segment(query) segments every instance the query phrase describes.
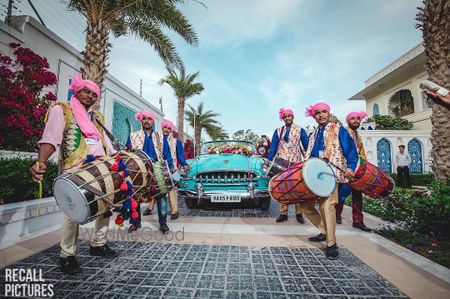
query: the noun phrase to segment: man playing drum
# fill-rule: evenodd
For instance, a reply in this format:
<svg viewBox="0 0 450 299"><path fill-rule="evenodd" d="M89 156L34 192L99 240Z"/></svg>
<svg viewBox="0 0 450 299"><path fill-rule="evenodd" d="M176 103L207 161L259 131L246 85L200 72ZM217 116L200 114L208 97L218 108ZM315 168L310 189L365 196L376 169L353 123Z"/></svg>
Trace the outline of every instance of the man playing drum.
<svg viewBox="0 0 450 299"><path fill-rule="evenodd" d="M100 89L95 83L89 80L83 80L78 73L72 80L70 89L74 94L71 98L69 104L60 102L51 107L47 115L46 124L42 138L39 142L38 162L30 170L32 177L34 181L41 181L47 169L47 161L54 152L60 150L60 170L67 172L81 166L90 154L95 157L111 154L115 152L108 137L103 130L99 122L104 123L103 115L98 111L94 111L92 107L97 101L100 96ZM67 274L74 274L80 272L80 267L75 257L79 231L79 224L65 216L62 225L62 233L60 245L61 249L60 258L61 271ZM116 252L108 246L106 237L110 217L97 216L91 241L90 254L94 256L113 257L117 256Z"/></svg>
<svg viewBox="0 0 450 299"><path fill-rule="evenodd" d="M307 108L306 115L314 117L318 125L311 137L306 155L306 159L313 157L321 158L329 161L334 171L338 183L346 183L348 178L353 177L358 158L355 144L347 130L337 124L330 121L330 108L328 104L324 103L318 103ZM310 242L317 242L326 241L326 257L330 259L335 259L339 254L335 236L336 224L336 216L335 205L338 201L338 189L327 198L323 198L319 199L320 215L315 208L316 201L312 200L306 201L301 204L305 214L311 222L319 229L320 233L316 236L309 238Z"/></svg>
<svg viewBox="0 0 450 299"><path fill-rule="evenodd" d="M161 138L157 132L154 132L154 127L155 117L151 111L141 111L135 114L135 118L141 122L142 129L131 133L127 141L126 146L130 148L143 150L152 161L164 161L163 157L169 154L168 149L163 150L161 142ZM167 223L168 203L167 196L162 196L157 199L158 215L158 220L160 224L160 229L162 233L167 233L169 230ZM153 205L151 201L149 205Z"/></svg>
<svg viewBox="0 0 450 299"><path fill-rule="evenodd" d="M163 157L168 163L170 170L173 171L179 162L185 173L189 173L189 165L186 163L185 154L181 141L174 137L172 133L174 124L168 120L164 119L161 125L163 133L163 153L167 153L167 155ZM172 188L169 193L169 198L171 213L171 220L175 220L179 217L178 206L178 197L177 188Z"/></svg>
<svg viewBox="0 0 450 299"><path fill-rule="evenodd" d="M347 129L355 144L358 152L359 157L362 157L365 161L367 158L364 149L362 140L360 136L357 131L360 125L362 120L367 116L367 113L363 111L359 112L352 112L347 115L346 120L348 127ZM342 185L340 189L349 189L347 193L351 192L352 198L352 209L353 227L360 229L367 232L373 231L363 223L363 211L362 213L363 200L362 193L354 189L347 185ZM341 216L344 204L345 198L341 199L341 197L339 202L336 206L336 221L338 224L342 223L342 218Z"/></svg>
<svg viewBox="0 0 450 299"><path fill-rule="evenodd" d="M285 125L275 130L272 139L271 145L267 159L271 161L276 157L282 158L292 164L293 164L303 161L305 150L308 145L308 137L306 131L298 125L293 122L294 116L292 109L286 108L281 108L279 112L280 120L284 121ZM276 221L277 223L286 221L288 218L288 205L282 204L280 202L280 206L279 210L280 214ZM302 209L300 203L295 203L296 214L296 218L299 223L305 223L302 214ZM266 161L266 165L267 167L270 161Z"/></svg>

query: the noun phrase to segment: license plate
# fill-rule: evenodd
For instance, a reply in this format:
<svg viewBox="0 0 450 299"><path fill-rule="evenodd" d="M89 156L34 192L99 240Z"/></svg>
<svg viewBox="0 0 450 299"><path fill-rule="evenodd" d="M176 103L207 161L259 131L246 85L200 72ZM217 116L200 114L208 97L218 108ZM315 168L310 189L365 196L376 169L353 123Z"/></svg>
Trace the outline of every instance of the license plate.
<svg viewBox="0 0 450 299"><path fill-rule="evenodd" d="M241 201L241 197L240 195L224 194L218 194L216 195L211 195L211 202L216 203L240 203Z"/></svg>

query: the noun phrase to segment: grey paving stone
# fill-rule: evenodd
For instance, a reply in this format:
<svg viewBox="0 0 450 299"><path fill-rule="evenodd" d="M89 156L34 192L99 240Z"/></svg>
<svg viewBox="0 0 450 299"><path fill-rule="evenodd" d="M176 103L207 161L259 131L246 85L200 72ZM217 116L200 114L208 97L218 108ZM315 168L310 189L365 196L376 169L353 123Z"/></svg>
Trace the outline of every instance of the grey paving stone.
<svg viewBox="0 0 450 299"><path fill-rule="evenodd" d="M120 257L109 260L85 255L77 256L78 261L82 262L83 271L76 275L66 275L60 272L58 261L59 249L54 246L8 267L9 268L35 268L43 270L44 279L54 284L56 298L284 298L407 298L403 293L345 249L340 248L341 258L332 262L326 259L322 250L311 248L290 248L286 247L252 248L241 246L200 245L156 243L111 242L110 246L117 250L123 249ZM81 252L88 250L89 244L83 240L78 247ZM4 270L0 269L0 276L4 277Z"/></svg>

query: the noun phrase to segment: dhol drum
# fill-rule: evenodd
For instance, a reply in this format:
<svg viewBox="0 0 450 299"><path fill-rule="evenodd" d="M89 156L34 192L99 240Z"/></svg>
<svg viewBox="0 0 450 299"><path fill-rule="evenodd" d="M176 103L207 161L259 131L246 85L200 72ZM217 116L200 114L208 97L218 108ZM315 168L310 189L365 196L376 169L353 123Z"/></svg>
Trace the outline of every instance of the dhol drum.
<svg viewBox="0 0 450 299"><path fill-rule="evenodd" d="M365 160L363 160L360 164L356 171L353 179L348 183L351 187L368 196L376 199L385 197L391 193L395 185L394 180L386 173L381 169Z"/></svg>
<svg viewBox="0 0 450 299"><path fill-rule="evenodd" d="M290 162L284 159L277 157L275 157L271 162L269 159L270 163L269 166L265 169L266 175L271 178L280 173L286 170L292 165L295 163L290 163Z"/></svg>
<svg viewBox="0 0 450 299"><path fill-rule="evenodd" d="M143 193L142 200L147 202L153 198L158 198L164 196L172 189L178 186L180 179L179 172L176 171L172 173L169 168L166 161L161 162L155 162L151 161L151 171L148 176L149 182Z"/></svg>
<svg viewBox="0 0 450 299"><path fill-rule="evenodd" d="M332 168L325 162L318 158L311 158L303 162L300 162L291 166L285 171L273 177L269 183L269 191L271 196L276 200L283 204L292 204L302 202L309 200L315 200L321 198L330 196L335 190L337 186L335 175Z"/></svg>
<svg viewBox="0 0 450 299"><path fill-rule="evenodd" d="M98 216L108 211L114 207L120 207L122 202L127 198L127 192L120 191L120 186L124 180L118 172L111 171L110 167L115 161L116 154L101 157L75 170L57 177L53 184L54 194L58 205L65 214L76 223L82 224L87 223L93 220ZM157 176L153 172L154 166L149 157L142 151L138 150L133 152L127 151L121 151L118 153L122 158L130 173L130 179L134 187L134 192L138 194L146 191L153 178ZM161 176L165 176L171 172L163 173L161 170Z"/></svg>

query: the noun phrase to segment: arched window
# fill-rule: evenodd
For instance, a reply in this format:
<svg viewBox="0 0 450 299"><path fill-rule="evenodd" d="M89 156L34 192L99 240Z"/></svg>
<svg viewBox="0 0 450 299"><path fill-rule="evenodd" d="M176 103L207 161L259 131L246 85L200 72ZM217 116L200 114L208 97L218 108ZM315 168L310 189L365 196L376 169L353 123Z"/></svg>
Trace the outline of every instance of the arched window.
<svg viewBox="0 0 450 299"><path fill-rule="evenodd" d="M389 113L397 117L400 117L408 115L414 113L414 102L411 91L407 89L405 89L397 92L390 98L389 103Z"/></svg>
<svg viewBox="0 0 450 299"><path fill-rule="evenodd" d="M381 138L377 143L377 153L378 167L385 171L385 172L390 173L392 172L391 150L391 146L390 141L385 138Z"/></svg>
<svg viewBox="0 0 450 299"><path fill-rule="evenodd" d="M379 110L379 106L376 102L373 106L373 115L378 115L380 114Z"/></svg>
<svg viewBox="0 0 450 299"><path fill-rule="evenodd" d="M411 173L423 173L422 144L416 137L408 142L408 152L411 157L412 162L411 163L409 168Z"/></svg>

